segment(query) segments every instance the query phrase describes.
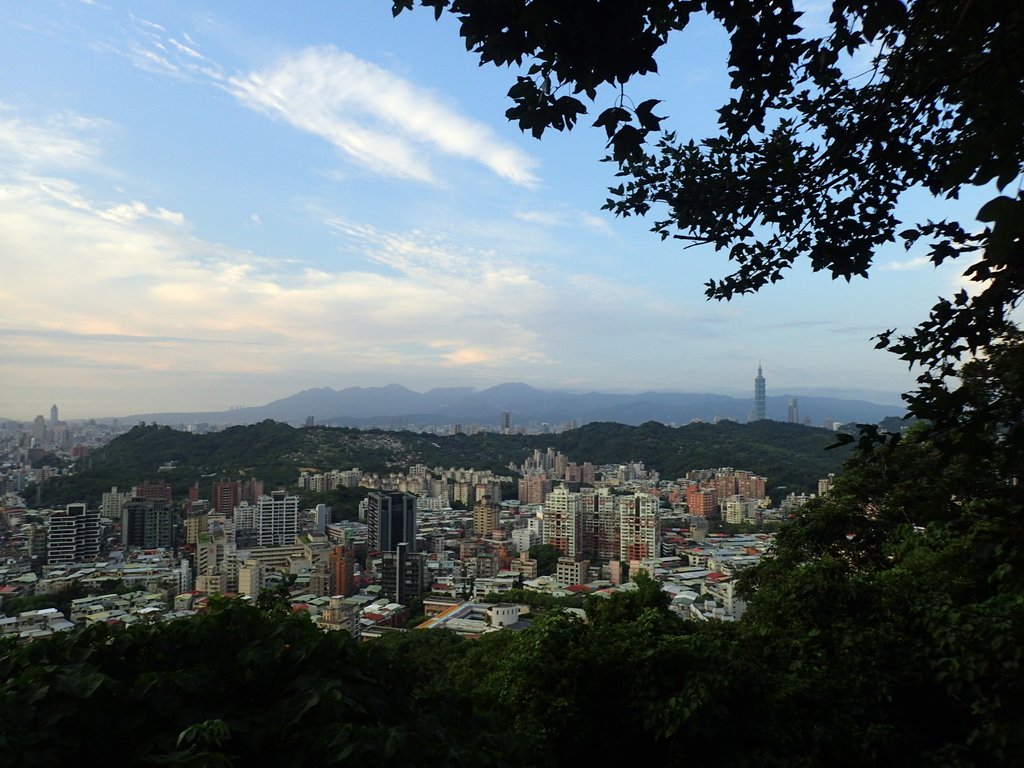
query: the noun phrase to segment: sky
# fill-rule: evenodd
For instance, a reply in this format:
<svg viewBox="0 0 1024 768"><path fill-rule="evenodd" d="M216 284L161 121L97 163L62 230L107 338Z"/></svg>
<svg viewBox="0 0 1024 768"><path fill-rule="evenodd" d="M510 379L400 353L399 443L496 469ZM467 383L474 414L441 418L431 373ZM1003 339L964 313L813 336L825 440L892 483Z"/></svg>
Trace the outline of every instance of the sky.
<svg viewBox="0 0 1024 768"><path fill-rule="evenodd" d="M37 0L0 5L0 339L0 418L29 419L59 403L62 419L259 405L306 388L402 384L415 390L521 381L542 389L712 392L750 396L757 365L763 364L769 395L827 390L892 403L917 375L892 354L875 350L872 335L892 327L910 331L939 296L958 288L963 265L935 269L897 244L881 251L869 280L836 281L803 265L763 292L726 302L707 302L703 283L732 272L723 255L661 242L644 219L617 219L601 209L616 169L604 162L604 132L584 118L573 132L534 139L503 118L515 71L479 66L460 40L456 22L421 11L392 18L390 0L194 1ZM660 98L668 128L697 137L713 134L717 108L728 99L725 37L714 25L697 19L659 58L660 73L630 84L630 99ZM969 195L939 208L924 194L911 193L900 218L947 211L972 219L983 198ZM595 113L614 100L605 92Z"/></svg>

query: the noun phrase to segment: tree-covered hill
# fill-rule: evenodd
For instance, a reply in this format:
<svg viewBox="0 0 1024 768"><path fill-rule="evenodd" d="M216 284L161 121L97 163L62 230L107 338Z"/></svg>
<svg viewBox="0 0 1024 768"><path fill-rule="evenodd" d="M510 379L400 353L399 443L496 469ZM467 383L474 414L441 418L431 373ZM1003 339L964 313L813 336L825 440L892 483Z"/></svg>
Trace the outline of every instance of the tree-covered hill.
<svg viewBox="0 0 1024 768"><path fill-rule="evenodd" d="M257 425L233 427L217 433L198 435L159 426L138 426L91 455L74 475L51 479L42 488L41 503L57 505L83 499L95 503L113 484L123 489L144 479L166 479L178 492L199 481L203 492L215 478L253 476L275 486L294 483L299 467L327 470L357 466L371 472L399 471L415 463L447 467L471 467L509 474L509 464L518 465L535 450L556 449L573 461L600 464L640 461L666 478L678 478L691 469L726 466L752 470L768 477L770 490L814 491L818 477L838 471L845 452L824 450L835 438L826 430L776 422L696 424L673 428L651 421L638 427L602 422L554 435L501 435L490 433L444 436L405 432L318 427L296 428L268 420Z"/></svg>
<svg viewBox="0 0 1024 768"><path fill-rule="evenodd" d="M656 422L648 422L636 428L610 423L598 423L557 435L553 445L576 461L588 460L597 464L642 460L648 468L658 470L662 478L678 478L691 469L729 466L753 471L768 478L770 489L786 488L797 491L816 491L817 480L831 472L838 472L846 452L826 451L827 447L835 442L835 434L827 430L772 421L747 423L723 422L718 424L698 423L672 428Z"/></svg>

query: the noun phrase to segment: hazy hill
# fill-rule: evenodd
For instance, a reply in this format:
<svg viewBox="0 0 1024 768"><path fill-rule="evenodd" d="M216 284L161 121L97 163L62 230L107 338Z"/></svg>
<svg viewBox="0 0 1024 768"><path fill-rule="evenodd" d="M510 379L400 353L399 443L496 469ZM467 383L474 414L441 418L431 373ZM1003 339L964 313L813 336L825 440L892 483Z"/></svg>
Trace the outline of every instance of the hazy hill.
<svg viewBox="0 0 1024 768"><path fill-rule="evenodd" d="M396 384L380 387L352 387L340 390L325 387L305 390L265 405L213 412L187 412L138 414L131 419L174 425L181 423L250 424L269 419L300 425L310 416L318 423L352 426L465 423L498 426L502 412L509 412L515 425L563 424L608 421L637 425L651 420L682 425L696 419L710 421L719 418L746 422L753 406L753 399L703 393L644 392L637 395L593 392L579 394L540 390L521 383L506 383L480 391L465 387L440 388L421 393ZM875 423L888 416L902 415L902 407L832 397L812 396L798 398L800 418L818 426L825 420ZM787 422L790 395L778 395L767 398L767 418Z"/></svg>

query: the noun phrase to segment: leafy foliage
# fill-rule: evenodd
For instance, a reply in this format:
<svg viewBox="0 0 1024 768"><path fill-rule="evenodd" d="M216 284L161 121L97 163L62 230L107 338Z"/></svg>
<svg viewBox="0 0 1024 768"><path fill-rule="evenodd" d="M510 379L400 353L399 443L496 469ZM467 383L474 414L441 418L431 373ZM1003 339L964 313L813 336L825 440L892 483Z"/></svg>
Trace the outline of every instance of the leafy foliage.
<svg viewBox="0 0 1024 768"><path fill-rule="evenodd" d="M444 710L423 690L411 695L422 675L407 666L368 661L367 653L343 632L324 633L301 615L268 615L236 601L226 601L208 615L167 623L116 628L103 624L23 645L5 644L0 659L0 742L9 766L64 765L93 750L98 738L115 745L127 763L318 765L383 759L393 765L459 765L496 762L501 736L490 736L485 729L462 732L461 725L478 723L472 712L463 711L456 722L438 716L459 711L458 697L447 696Z"/></svg>
<svg viewBox="0 0 1024 768"><path fill-rule="evenodd" d="M585 602L584 595L574 595L563 597L556 597L550 594L523 589L514 589L501 593L489 593L480 599L483 603L514 603L528 606L532 615L541 614L553 610L559 610L563 608L574 608L583 609Z"/></svg>
<svg viewBox="0 0 1024 768"><path fill-rule="evenodd" d="M555 573L558 559L565 554L556 545L546 544L535 544L529 548L528 554L530 558L537 561L538 573L539 576L548 576Z"/></svg>

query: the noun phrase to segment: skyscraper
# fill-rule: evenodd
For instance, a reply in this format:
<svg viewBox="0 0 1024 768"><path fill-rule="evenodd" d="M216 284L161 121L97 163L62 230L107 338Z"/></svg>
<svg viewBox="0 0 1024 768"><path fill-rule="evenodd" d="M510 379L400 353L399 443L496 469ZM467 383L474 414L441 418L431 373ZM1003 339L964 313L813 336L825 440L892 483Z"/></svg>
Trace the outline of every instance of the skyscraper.
<svg viewBox="0 0 1024 768"><path fill-rule="evenodd" d="M791 398L788 407L788 423L800 423L798 403L796 398Z"/></svg>
<svg viewBox="0 0 1024 768"><path fill-rule="evenodd" d="M58 407L55 403L51 406L50 425L52 427L56 427L59 422L59 412Z"/></svg>
<svg viewBox="0 0 1024 768"><path fill-rule="evenodd" d="M398 492L376 492L368 494L366 507L367 541L368 550L372 552L396 552L398 543L407 543L410 552L415 552L416 544L416 497L410 494Z"/></svg>
<svg viewBox="0 0 1024 768"><path fill-rule="evenodd" d="M37 415L33 422L33 433L34 447L41 447L45 444L47 435L47 428L45 418L41 415Z"/></svg>
<svg viewBox="0 0 1024 768"><path fill-rule="evenodd" d="M754 403L753 420L756 421L766 419L766 386L760 363L759 364L757 375L754 380Z"/></svg>

